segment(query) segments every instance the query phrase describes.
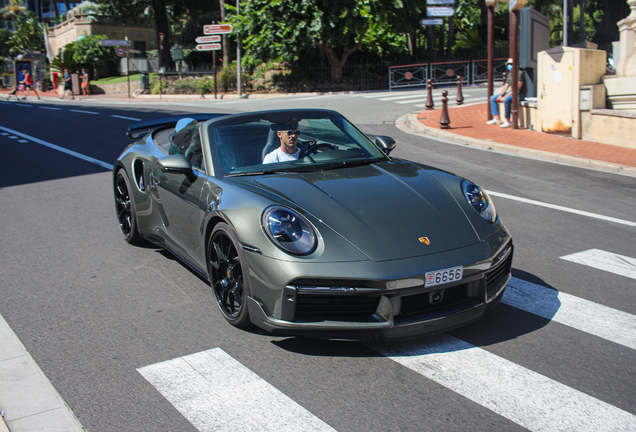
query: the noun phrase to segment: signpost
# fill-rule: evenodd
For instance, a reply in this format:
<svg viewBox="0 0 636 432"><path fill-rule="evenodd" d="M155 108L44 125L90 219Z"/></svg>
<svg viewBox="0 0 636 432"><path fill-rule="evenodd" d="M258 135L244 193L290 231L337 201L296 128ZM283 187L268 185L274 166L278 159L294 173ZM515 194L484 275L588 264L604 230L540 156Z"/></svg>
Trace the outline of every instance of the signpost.
<svg viewBox="0 0 636 432"><path fill-rule="evenodd" d="M232 26L228 24L228 25L211 24L209 25L204 25L203 30L204 34L207 35L230 34L232 30Z"/></svg>
<svg viewBox="0 0 636 432"><path fill-rule="evenodd" d="M443 19L441 18L437 19L424 19L420 20L420 24L427 26L432 25L443 25Z"/></svg>
<svg viewBox="0 0 636 432"><path fill-rule="evenodd" d="M427 5L453 5L455 4L455 0L427 0Z"/></svg>
<svg viewBox="0 0 636 432"><path fill-rule="evenodd" d="M207 43L220 42L221 40L221 36L215 35L211 36L201 36L196 38L196 43L200 44Z"/></svg>
<svg viewBox="0 0 636 432"><path fill-rule="evenodd" d="M105 46L129 46L132 44L131 41L127 40L100 40L100 45Z"/></svg>
<svg viewBox="0 0 636 432"><path fill-rule="evenodd" d="M455 9L451 7L427 7L427 16L432 17L450 17L455 15Z"/></svg>
<svg viewBox="0 0 636 432"><path fill-rule="evenodd" d="M196 42L200 44L195 47L199 51L213 51L213 63L214 85L214 97L217 98L217 84L216 61L216 51L221 49L221 44L215 42L220 42L221 39L220 34L230 34L233 26L225 24L211 24L209 25L204 25L203 29L204 35L211 35L213 36L201 37L196 38ZM239 64L239 84L240 82L240 62ZM240 96L240 87L239 89L239 98Z"/></svg>
<svg viewBox="0 0 636 432"><path fill-rule="evenodd" d="M116 54L121 57L124 57L126 54L126 50L124 48L118 47L116 50Z"/></svg>

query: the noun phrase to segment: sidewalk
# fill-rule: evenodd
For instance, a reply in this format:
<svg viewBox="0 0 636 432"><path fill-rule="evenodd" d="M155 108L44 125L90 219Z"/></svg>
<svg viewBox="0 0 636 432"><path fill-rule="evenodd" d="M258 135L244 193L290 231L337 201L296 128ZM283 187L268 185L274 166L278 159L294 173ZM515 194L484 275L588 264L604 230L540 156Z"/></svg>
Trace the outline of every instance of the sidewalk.
<svg viewBox="0 0 636 432"><path fill-rule="evenodd" d="M636 176L636 149L633 149L589 141L579 140L569 137L543 133L520 128L516 130L486 124L487 102L457 106L453 103L449 107L450 129L441 129L439 122L441 114L441 106L436 106L434 110L424 110L417 114L408 114L407 125L412 131L429 136L433 136L456 143L513 154L521 155L578 166Z"/></svg>

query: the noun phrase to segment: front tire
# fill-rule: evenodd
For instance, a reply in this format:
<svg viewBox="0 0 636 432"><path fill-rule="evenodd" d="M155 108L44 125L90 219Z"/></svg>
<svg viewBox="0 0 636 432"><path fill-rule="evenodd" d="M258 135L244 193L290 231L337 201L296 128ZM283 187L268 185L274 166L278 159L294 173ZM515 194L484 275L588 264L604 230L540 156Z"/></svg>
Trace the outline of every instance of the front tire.
<svg viewBox="0 0 636 432"><path fill-rule="evenodd" d="M247 275L247 269L240 244L236 235L229 225L220 222L215 228L208 242L208 267L209 281L214 293L216 301L225 319L235 327L244 328L250 324L247 302L249 291Z"/></svg>
<svg viewBox="0 0 636 432"><path fill-rule="evenodd" d="M120 228L123 236L128 243L135 245L141 244L143 240L139 233L136 215L136 210L130 182L126 173L122 168L117 173L115 181L114 190L116 210Z"/></svg>

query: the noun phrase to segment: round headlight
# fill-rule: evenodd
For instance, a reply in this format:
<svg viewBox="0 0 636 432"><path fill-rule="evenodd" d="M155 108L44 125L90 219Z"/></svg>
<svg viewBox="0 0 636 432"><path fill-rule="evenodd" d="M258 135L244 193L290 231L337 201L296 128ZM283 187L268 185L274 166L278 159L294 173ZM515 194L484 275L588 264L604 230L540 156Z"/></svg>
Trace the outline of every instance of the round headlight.
<svg viewBox="0 0 636 432"><path fill-rule="evenodd" d="M279 248L288 253L295 255L307 255L312 253L316 250L317 244L317 237L310 223L303 217L290 209L279 206L271 206L264 211L262 217L262 225L270 240Z"/></svg>
<svg viewBox="0 0 636 432"><path fill-rule="evenodd" d="M476 212L480 214L480 216L489 222L493 223L497 220L497 215L495 207L492 201L486 192L477 185L467 180L463 180L461 185L464 195L469 203Z"/></svg>

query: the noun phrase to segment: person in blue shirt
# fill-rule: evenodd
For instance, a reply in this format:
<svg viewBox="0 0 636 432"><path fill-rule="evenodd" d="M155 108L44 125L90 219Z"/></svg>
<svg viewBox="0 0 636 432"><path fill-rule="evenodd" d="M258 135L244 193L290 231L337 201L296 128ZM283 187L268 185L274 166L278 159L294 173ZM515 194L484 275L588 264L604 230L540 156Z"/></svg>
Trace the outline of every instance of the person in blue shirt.
<svg viewBox="0 0 636 432"><path fill-rule="evenodd" d="M75 99L73 90L71 73L67 70L65 71L64 80L64 90L61 99L64 99L67 90L70 90L72 98L73 99Z"/></svg>

